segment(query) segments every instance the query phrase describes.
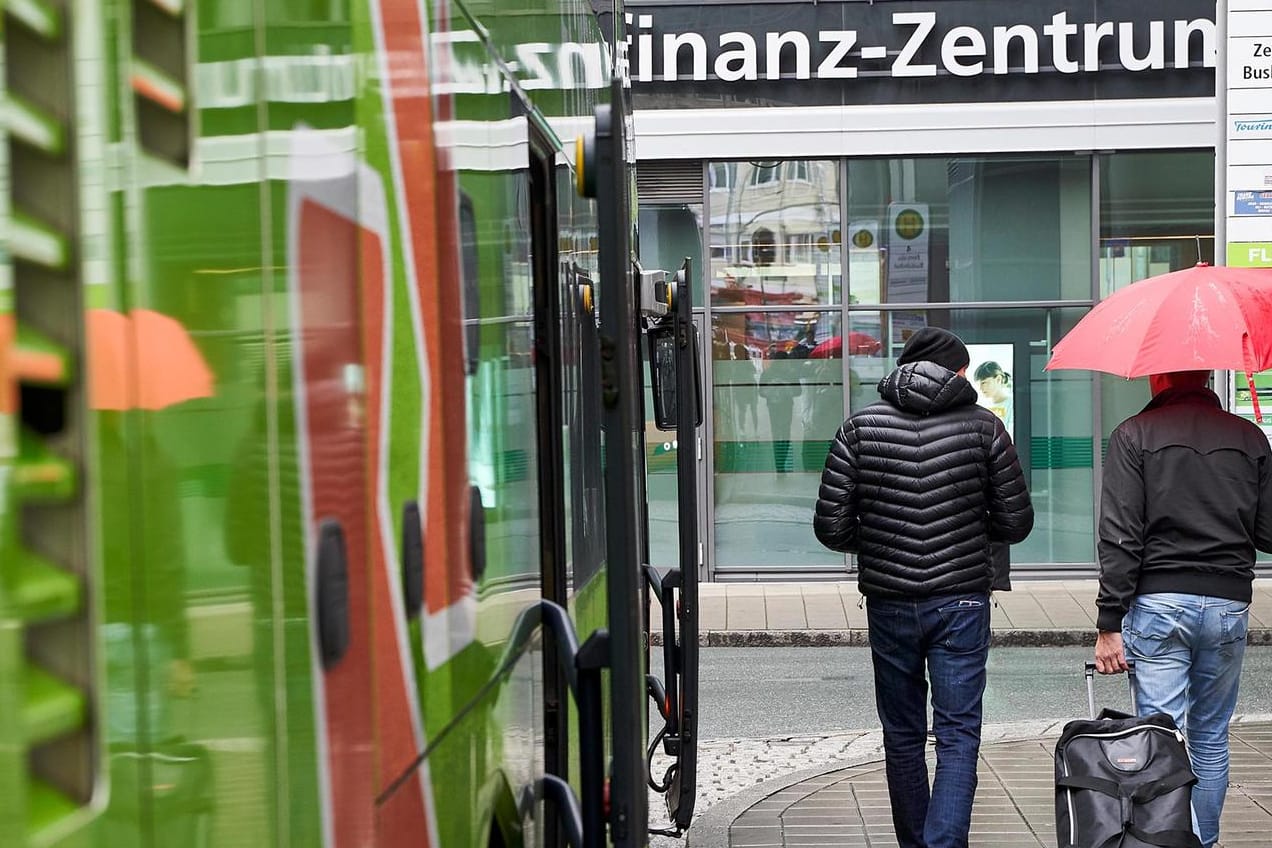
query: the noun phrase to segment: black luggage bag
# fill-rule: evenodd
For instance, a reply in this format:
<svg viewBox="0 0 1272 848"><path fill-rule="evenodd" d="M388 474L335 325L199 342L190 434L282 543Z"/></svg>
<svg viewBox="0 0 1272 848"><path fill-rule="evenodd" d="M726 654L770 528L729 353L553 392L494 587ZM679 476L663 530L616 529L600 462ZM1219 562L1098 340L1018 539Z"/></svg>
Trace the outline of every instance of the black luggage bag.
<svg viewBox="0 0 1272 848"><path fill-rule="evenodd" d="M1196 782L1182 735L1169 715L1158 713L1141 718L1106 709L1096 716L1094 690L1095 663L1087 662L1085 674L1091 719L1068 722L1055 748L1056 827L1058 848L1203 848L1192 830L1191 789ZM1138 692L1133 665L1129 673L1133 711Z"/></svg>

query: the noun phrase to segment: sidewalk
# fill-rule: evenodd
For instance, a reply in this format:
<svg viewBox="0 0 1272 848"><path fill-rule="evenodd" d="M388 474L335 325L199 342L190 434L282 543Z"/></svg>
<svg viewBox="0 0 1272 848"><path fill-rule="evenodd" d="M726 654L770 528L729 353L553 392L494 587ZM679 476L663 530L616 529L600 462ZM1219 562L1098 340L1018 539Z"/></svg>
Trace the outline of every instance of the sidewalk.
<svg viewBox="0 0 1272 848"><path fill-rule="evenodd" d="M700 645L715 647L742 647L866 645L866 613L855 580L836 582L772 583L704 583L699 586ZM994 593L991 621L995 646L1066 646L1094 644L1096 579L1066 580L1013 577L1013 591ZM1272 579L1256 579L1250 619L1249 644L1272 644Z"/></svg>
<svg viewBox="0 0 1272 848"><path fill-rule="evenodd" d="M694 848L801 848L812 846L863 848L897 845L891 822L880 740L877 733L854 740L855 753L832 765L823 765L774 779L726 798L705 810L688 831L687 846ZM1063 723L985 727L970 842L973 846L1012 848L1050 848L1055 845L1053 751ZM1261 848L1268 845L1272 822L1269 801L1272 792L1272 722L1269 716L1240 717L1232 723L1230 786L1221 824L1220 842L1227 848Z"/></svg>
<svg viewBox="0 0 1272 848"><path fill-rule="evenodd" d="M817 738L705 742L699 756L700 813L687 835L687 848L782 848L895 846L883 770L882 738L876 731ZM866 615L854 580L838 582L701 584L700 589L700 643L705 646L793 646L866 645ZM972 846L1054 847L1053 749L1064 722L1044 721L985 727L981 757L980 783L973 815ZM1012 593L995 593L991 619L995 646L1089 646L1094 644L1096 580L1015 579ZM1237 717L1233 724L1231 785L1222 823L1221 842L1226 848L1255 848L1272 842L1272 715ZM1248 639L1253 645L1272 645L1272 579L1256 579ZM738 772L751 787L736 792Z"/></svg>

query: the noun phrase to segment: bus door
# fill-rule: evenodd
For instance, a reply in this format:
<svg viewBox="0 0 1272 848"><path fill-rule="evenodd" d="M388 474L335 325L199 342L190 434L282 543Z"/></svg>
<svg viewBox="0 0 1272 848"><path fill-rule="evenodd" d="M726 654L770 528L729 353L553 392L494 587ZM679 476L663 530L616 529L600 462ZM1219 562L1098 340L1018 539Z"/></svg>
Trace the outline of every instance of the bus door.
<svg viewBox="0 0 1272 848"><path fill-rule="evenodd" d="M596 289L599 314L601 425L604 436L604 512L608 627L601 659L609 668L609 726L612 744L608 773L608 803L602 812L614 848L647 845L648 801L646 757L647 730L644 617L641 608L644 585L642 571L645 558L645 482L639 310L633 278L634 259L631 237L633 203L622 106L626 98L620 78L611 82L610 102L595 108L595 133L581 139L576 149L576 171L580 193L596 201L598 240ZM585 818L599 813L585 783L583 805ZM590 667L593 658L585 655L582 660Z"/></svg>
<svg viewBox="0 0 1272 848"><path fill-rule="evenodd" d="M696 783L697 635L697 451L679 451L677 511L680 516L680 567L665 575L648 566L648 542L642 348L648 342L656 373L653 383L655 418L665 426L678 428L677 440L691 446L702 417L698 360L689 297L690 263L686 262L670 286L663 275L642 272L632 250L631 229L635 201L627 155L622 106L626 99L621 79L612 83L610 104L596 108L595 134L581 138L575 152L579 193L596 200L598 234L597 279L599 322L601 421L603 436L605 540L608 630L595 658L584 645L579 668L591 668L597 660L610 668L609 726L612 746L608 772L608 804L602 809L590 798L585 761L582 811L587 832L589 818L603 814L614 848L648 844L648 786L667 792L675 834L689 826ZM674 617L670 686L647 675L646 647L650 638L644 600L651 587ZM650 779L647 704L651 694L673 730L658 741L675 749L676 767L665 775L665 787ZM675 692L676 706L671 709L668 693ZM678 415L682 408L697 414Z"/></svg>
<svg viewBox="0 0 1272 848"><path fill-rule="evenodd" d="M664 722L649 746L647 757L649 787L664 795L671 828L654 832L680 837L692 820L695 796L698 705L698 584L702 561L699 529L703 525L698 494L702 489L701 429L703 421L701 324L691 316L691 260L687 258L670 281L663 272L641 273L642 312L645 316L652 401L651 416L656 429L675 441L676 517L676 549L673 566L665 569L647 563L643 565L649 589L660 606L660 621L649 621L649 632L661 631L663 675L647 674L647 691ZM659 777L654 761L661 754L672 759Z"/></svg>

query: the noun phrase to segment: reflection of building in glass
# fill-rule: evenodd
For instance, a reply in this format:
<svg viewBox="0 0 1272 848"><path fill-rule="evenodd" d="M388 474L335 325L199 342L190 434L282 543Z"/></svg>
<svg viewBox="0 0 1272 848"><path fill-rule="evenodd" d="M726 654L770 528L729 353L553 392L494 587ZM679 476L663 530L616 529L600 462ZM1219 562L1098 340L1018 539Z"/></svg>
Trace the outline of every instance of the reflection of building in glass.
<svg viewBox="0 0 1272 848"><path fill-rule="evenodd" d="M722 307L757 306L832 305L838 301L841 288L840 236L837 165L827 161L713 162L708 169L711 216L709 229L711 302ZM798 357L839 333L828 315L780 310L724 315L716 327L731 342L746 346L761 358L791 354Z"/></svg>
<svg viewBox="0 0 1272 848"><path fill-rule="evenodd" d="M711 217L709 234L713 302L739 304L829 304L837 301L840 284L840 237L837 165L830 161L714 162L709 169Z"/></svg>
<svg viewBox="0 0 1272 848"><path fill-rule="evenodd" d="M1181 268L1213 254L1208 208L1214 159L1206 152L1154 151L1094 156L1011 154L750 162L699 160L702 183L685 188L685 199L707 196L700 218L678 213L689 234L658 233L687 247L697 239L708 248L703 276L711 295L702 301L709 348L714 449L705 453L715 498L706 518L714 527L715 548L706 555L712 574L843 567L813 540L806 521L829 439L847 412L878 401L877 386L910 335L928 324L950 328L967 342L972 359L967 374L982 404L1001 417L1025 465L1038 514L1035 532L1011 554L1020 565L1094 562L1092 503L1100 481L1093 454L1115 424L1144 406L1148 392L1141 384L1076 372L1038 377L1052 346L1090 307L1090 295L1168 265ZM906 262L891 254L908 244L912 249ZM1248 390L1234 399L1248 405ZM1093 195L1093 173L1101 176Z"/></svg>

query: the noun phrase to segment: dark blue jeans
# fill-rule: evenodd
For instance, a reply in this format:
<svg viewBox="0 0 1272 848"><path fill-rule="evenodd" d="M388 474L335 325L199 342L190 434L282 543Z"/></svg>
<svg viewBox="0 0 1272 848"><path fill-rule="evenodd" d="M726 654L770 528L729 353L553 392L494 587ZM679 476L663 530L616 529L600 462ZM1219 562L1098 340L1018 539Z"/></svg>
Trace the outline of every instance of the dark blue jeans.
<svg viewBox="0 0 1272 848"><path fill-rule="evenodd" d="M967 848L976 783L990 628L989 597L984 593L939 596L913 601L867 599L869 635L874 668L876 703L883 729L888 789L899 848ZM936 738L937 765L933 785L929 787L925 755L927 728L927 695L929 678L932 691L933 728Z"/></svg>

